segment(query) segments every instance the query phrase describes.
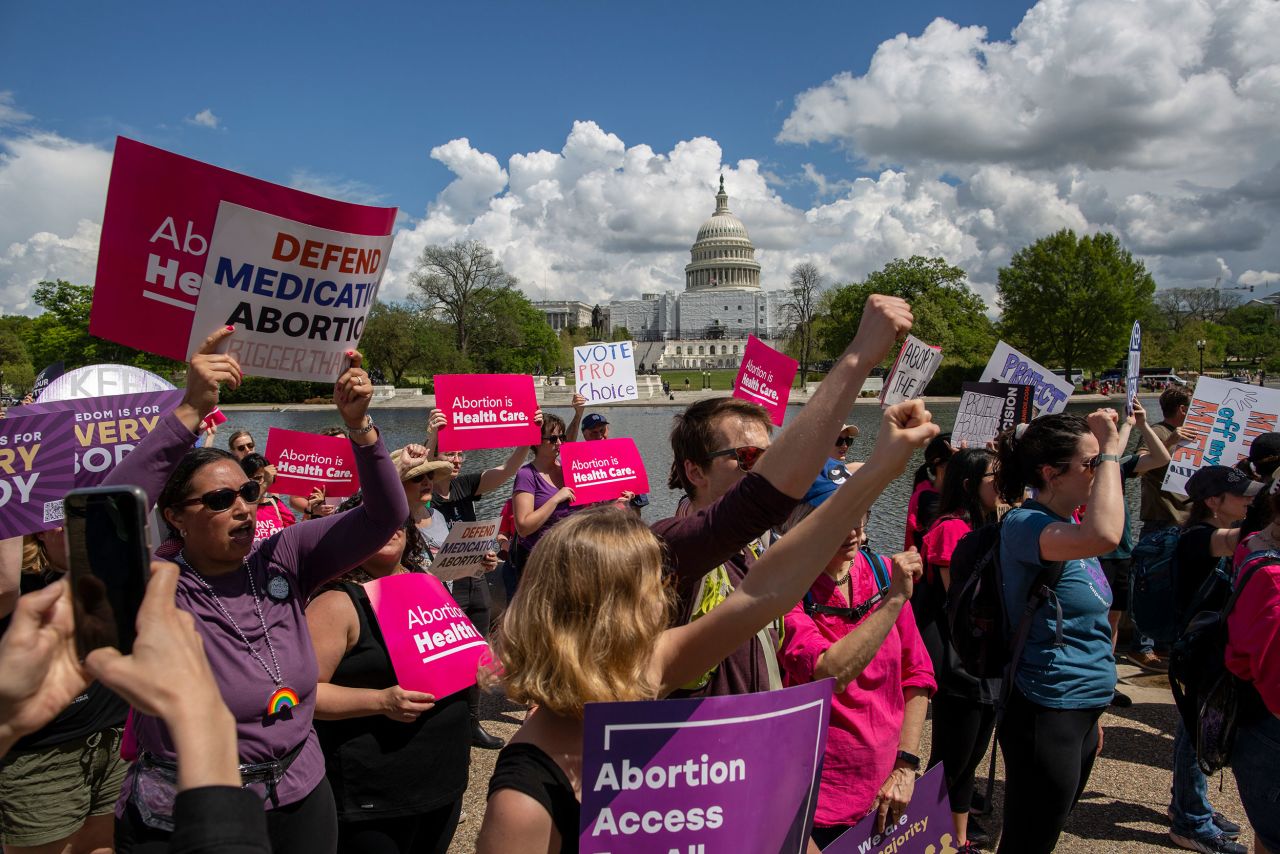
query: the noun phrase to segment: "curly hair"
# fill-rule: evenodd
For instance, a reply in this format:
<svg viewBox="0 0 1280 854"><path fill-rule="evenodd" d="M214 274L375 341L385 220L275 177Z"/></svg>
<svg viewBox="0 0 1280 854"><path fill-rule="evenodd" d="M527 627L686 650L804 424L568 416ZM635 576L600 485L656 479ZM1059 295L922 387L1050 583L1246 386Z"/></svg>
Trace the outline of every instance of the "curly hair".
<svg viewBox="0 0 1280 854"><path fill-rule="evenodd" d="M651 654L672 613L673 599L664 578L662 548L658 539L635 514L609 506L586 509L557 524L532 551L517 591L491 641L498 677L511 701L543 706L559 714L580 718L587 702L656 699L659 687L648 676Z"/></svg>

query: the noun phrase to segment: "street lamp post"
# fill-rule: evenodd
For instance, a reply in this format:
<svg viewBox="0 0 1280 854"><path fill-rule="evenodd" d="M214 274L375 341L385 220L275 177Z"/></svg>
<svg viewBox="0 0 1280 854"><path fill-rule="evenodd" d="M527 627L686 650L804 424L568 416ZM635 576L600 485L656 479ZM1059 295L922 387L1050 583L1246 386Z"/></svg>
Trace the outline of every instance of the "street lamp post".
<svg viewBox="0 0 1280 854"><path fill-rule="evenodd" d="M1204 353L1206 346L1206 342L1203 338L1196 341L1196 346L1199 352L1199 374L1202 376L1204 372Z"/></svg>

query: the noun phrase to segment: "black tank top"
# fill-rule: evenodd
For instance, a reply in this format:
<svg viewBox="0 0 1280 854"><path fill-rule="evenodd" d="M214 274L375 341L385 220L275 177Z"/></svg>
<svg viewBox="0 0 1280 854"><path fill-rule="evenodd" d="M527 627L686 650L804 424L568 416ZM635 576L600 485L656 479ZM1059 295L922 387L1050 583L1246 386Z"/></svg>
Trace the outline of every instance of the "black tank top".
<svg viewBox="0 0 1280 854"><path fill-rule="evenodd" d="M462 796L467 786L470 754L470 718L464 690L436 700L435 706L412 723L396 722L381 714L341 720L314 721L325 760L327 777L333 789L340 819L348 820L395 817L422 813L453 802ZM381 689L395 685L397 681L368 597L359 584L344 582L335 586L351 598L359 619L359 640L340 662L329 682L347 687Z"/></svg>
<svg viewBox="0 0 1280 854"><path fill-rule="evenodd" d="M574 792L572 784L562 770L550 756L533 744L516 742L508 745L500 752L489 786L489 797L501 789L511 789L527 795L537 801L549 813L562 841L560 851L564 854L577 854L579 847L578 838L581 806Z"/></svg>

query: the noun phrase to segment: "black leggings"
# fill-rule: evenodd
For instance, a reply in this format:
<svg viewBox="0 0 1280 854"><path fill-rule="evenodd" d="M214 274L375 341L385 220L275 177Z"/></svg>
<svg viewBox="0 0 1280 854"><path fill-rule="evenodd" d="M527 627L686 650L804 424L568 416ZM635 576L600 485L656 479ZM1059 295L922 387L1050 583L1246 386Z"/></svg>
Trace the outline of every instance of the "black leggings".
<svg viewBox="0 0 1280 854"><path fill-rule="evenodd" d="M944 693L937 693L932 700L932 744L929 767L942 761L949 794L950 808L953 813L965 813L970 810L974 788L975 773L988 748L995 722L995 711L992 705Z"/></svg>
<svg viewBox="0 0 1280 854"><path fill-rule="evenodd" d="M273 854L336 854L338 831L335 802L328 780L322 778L319 784L301 801L266 811L268 835ZM168 854L171 833L147 827L142 821L136 808L130 804L115 825L115 847L118 854Z"/></svg>
<svg viewBox="0 0 1280 854"><path fill-rule="evenodd" d="M405 817L339 822L338 839L338 854L446 854L452 841L461 814L462 802L461 798L454 802L426 813Z"/></svg>
<svg viewBox="0 0 1280 854"><path fill-rule="evenodd" d="M452 595L458 607L462 609L481 635L487 637L490 626L490 602L486 578L461 578L452 583ZM479 689L477 685L473 685L465 691L472 721L479 721Z"/></svg>
<svg viewBox="0 0 1280 854"><path fill-rule="evenodd" d="M1061 710L1044 707L1029 701L1014 687L1000 732L999 741L1006 768L1004 824L997 854L1048 854L1053 851L1069 814L1083 791L1092 769L1098 744L1098 721L1104 709Z"/></svg>

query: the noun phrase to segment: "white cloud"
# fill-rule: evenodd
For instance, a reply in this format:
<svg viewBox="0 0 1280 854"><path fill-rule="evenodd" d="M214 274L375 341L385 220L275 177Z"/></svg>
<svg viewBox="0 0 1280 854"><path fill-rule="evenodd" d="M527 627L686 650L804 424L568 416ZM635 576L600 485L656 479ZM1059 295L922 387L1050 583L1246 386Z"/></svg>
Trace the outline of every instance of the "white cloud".
<svg viewBox="0 0 1280 854"><path fill-rule="evenodd" d="M304 169L298 169L291 174L288 183L290 187L324 197L353 203L375 205L385 203L386 195L367 183L352 179L314 173Z"/></svg>
<svg viewBox="0 0 1280 854"><path fill-rule="evenodd" d="M1237 279L1238 284L1244 286L1265 286L1280 283L1280 272L1247 270Z"/></svg>
<svg viewBox="0 0 1280 854"><path fill-rule="evenodd" d="M221 121L219 117L215 115L210 108L206 108L185 120L189 124L210 129L217 129L221 127Z"/></svg>
<svg viewBox="0 0 1280 854"><path fill-rule="evenodd" d="M13 93L7 90L0 90L0 127L12 124L20 124L30 120L31 116L19 109L16 105Z"/></svg>

